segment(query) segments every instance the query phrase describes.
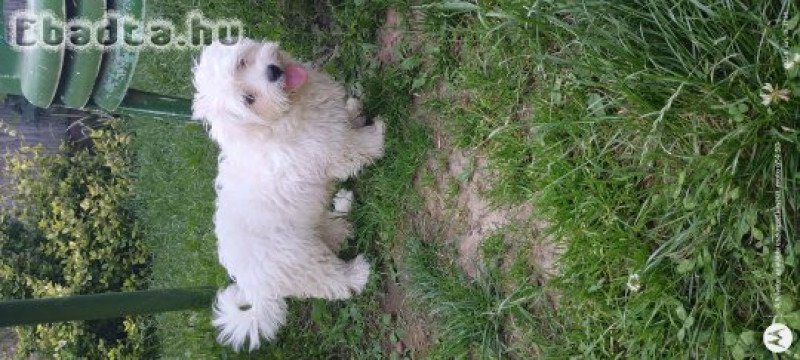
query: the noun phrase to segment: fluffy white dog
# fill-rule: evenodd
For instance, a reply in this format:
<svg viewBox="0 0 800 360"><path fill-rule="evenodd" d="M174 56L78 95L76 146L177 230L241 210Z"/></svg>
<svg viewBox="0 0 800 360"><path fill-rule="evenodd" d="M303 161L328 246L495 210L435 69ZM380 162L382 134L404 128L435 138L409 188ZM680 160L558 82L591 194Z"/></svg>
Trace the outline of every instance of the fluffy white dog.
<svg viewBox="0 0 800 360"><path fill-rule="evenodd" d="M218 341L239 350L247 341L251 351L259 347L262 338L271 340L286 320L286 297L344 299L362 291L369 277L369 263L360 255L348 263L336 256L338 244L350 234L350 224L341 216L349 209L352 193L341 190L334 200L334 211L329 211L334 181L355 175L363 166L383 156L384 123L377 119L372 126L355 127L361 104L355 99L345 100L345 90L326 75L312 70L293 60L274 43L243 39L232 45L213 43L204 49L194 69L195 94L193 104L193 117L208 123L210 135L221 149L216 180L217 206L214 219L220 261L235 283L217 293L212 323L219 329Z"/></svg>

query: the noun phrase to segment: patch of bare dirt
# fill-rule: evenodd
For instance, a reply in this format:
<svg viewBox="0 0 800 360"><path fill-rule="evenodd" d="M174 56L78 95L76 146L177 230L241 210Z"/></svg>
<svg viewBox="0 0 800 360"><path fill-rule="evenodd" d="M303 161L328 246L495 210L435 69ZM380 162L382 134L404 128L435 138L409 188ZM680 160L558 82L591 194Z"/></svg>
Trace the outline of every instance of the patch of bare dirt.
<svg viewBox="0 0 800 360"><path fill-rule="evenodd" d="M408 283L408 279L400 279L400 282L391 281L387 281L386 290L382 305L385 311L394 315L400 328L404 330L397 342L384 344L384 347L400 354L409 353L414 358L424 358L423 355L430 344L431 332L428 326L430 320L426 315L416 312L407 295L406 287Z"/></svg>
<svg viewBox="0 0 800 360"><path fill-rule="evenodd" d="M424 167L420 169L415 180L415 186L423 198L424 210L412 219L418 231L437 234L430 237L448 243L458 251L458 262L467 274L474 279L478 274L478 264L483 261L481 247L484 240L496 234L502 237L507 248L500 265L506 274L519 256L523 256L535 275L532 281L544 286L546 297L536 304L537 311L549 312L556 309L559 302L559 293L545 284L558 273L557 260L565 250L544 234L547 223L537 217L535 208L530 202L514 206L493 204L486 195L497 178L484 155L478 150L456 149L446 130L442 128L442 120L424 110L425 96L443 96L454 104L469 98L473 94L442 90L448 86L439 84L435 94L425 94L418 97L413 114L420 120L425 121L432 130L435 148L431 153ZM511 346L531 346L527 337L530 330L514 323L513 317L509 317L505 326L504 340ZM508 293L513 292L518 284L510 278L503 286ZM526 349L527 354L538 354L534 349Z"/></svg>
<svg viewBox="0 0 800 360"><path fill-rule="evenodd" d="M530 249L529 260L539 271L543 282L556 273L556 259L563 251L547 239L543 239L541 233L547 224L536 218L533 206L529 203L513 206L501 206L491 203L486 196L496 176L491 169L485 157L477 151L467 151L453 148L451 141L437 124L438 119L428 118L434 133L435 149L417 180L417 187L424 199L426 216L442 224L442 238L455 246L459 254L459 263L472 278L476 275L476 264L479 260L481 242L494 233L509 227L514 227L513 236L515 241L529 242L526 247Z"/></svg>
<svg viewBox="0 0 800 360"><path fill-rule="evenodd" d="M482 241L496 232L508 233L510 248L503 266L508 266L520 251L524 251L529 263L537 269L537 282L546 283L557 271L556 261L563 250L541 234L547 224L537 218L535 208L529 203L513 206L502 206L491 203L486 196L496 177L480 150L457 150L437 115L427 110L426 101L435 98L444 99L454 104L470 102L476 95L470 92L452 88L440 80L431 92L415 94L412 111L412 121L422 122L432 130L434 147L425 163L415 176L415 187L424 200L423 211L412 215L408 222L418 233L431 234L431 238L443 241L457 249L459 263L468 275L475 278L480 257ZM400 267L397 282L387 281L383 308L394 315L405 332L397 344L387 344L400 353L408 351L415 358L422 358L431 344L430 320L428 314L422 314L409 303L407 291L409 280L402 275L406 272ZM390 9L386 12L383 28L379 30L376 57L383 67L402 61L402 45L415 54L426 44L425 35L421 28L423 13L413 12L410 19L403 19L397 11ZM396 264L403 264L402 249L393 249ZM457 38L451 51L458 52L461 45ZM551 304L557 303L557 294L551 294ZM423 67L428 66L429 59L423 59Z"/></svg>
<svg viewBox="0 0 800 360"><path fill-rule="evenodd" d="M403 27L402 18L396 10L391 8L387 10L384 19L384 23L378 34L378 43L379 47L377 57L382 65L386 65L394 63L399 55L398 52L398 46L403 38L404 31Z"/></svg>

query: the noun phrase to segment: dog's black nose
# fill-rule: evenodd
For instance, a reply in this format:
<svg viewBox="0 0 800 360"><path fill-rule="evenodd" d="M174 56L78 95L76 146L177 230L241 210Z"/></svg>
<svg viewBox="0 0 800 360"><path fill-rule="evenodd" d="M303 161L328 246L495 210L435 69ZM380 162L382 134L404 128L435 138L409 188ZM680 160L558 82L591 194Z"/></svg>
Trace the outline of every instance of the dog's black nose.
<svg viewBox="0 0 800 360"><path fill-rule="evenodd" d="M283 70L279 67L275 65L272 64L267 67L267 75L268 79L270 82L274 82L278 80L283 74Z"/></svg>

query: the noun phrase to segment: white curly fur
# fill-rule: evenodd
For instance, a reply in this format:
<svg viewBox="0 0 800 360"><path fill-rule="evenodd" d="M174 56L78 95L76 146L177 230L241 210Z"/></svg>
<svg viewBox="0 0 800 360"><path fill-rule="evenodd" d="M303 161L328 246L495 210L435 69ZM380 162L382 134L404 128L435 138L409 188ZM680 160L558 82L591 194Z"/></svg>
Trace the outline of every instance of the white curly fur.
<svg viewBox="0 0 800 360"><path fill-rule="evenodd" d="M278 44L244 39L232 45L213 43L204 49L194 69L195 96L193 103L193 117L208 123L210 136L219 145L220 153L216 182L217 204L214 220L220 261L235 283L220 291L215 302L213 323L219 331L218 341L239 350L247 342L251 351L259 347L261 339L272 340L286 318L285 297L344 299L362 291L369 277L369 263L360 255L347 263L336 256L338 244L351 234L351 227L339 210L349 210L352 193L339 193L335 212L330 210L334 182L355 175L363 166L383 156L384 123L379 119L371 126L354 128L353 122L359 115L360 105L346 99L344 89L328 76L301 65L279 50ZM267 72L270 65L278 66L284 73L279 79L270 82Z"/></svg>

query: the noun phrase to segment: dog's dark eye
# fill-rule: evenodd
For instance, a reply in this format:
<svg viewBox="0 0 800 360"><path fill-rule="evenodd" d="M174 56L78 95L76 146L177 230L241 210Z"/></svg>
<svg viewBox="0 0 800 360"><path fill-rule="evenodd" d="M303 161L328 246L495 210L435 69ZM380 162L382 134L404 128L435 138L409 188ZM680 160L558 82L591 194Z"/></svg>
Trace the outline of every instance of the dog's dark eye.
<svg viewBox="0 0 800 360"><path fill-rule="evenodd" d="M248 105L252 105L255 101L255 96L251 94L247 94L243 96L244 102Z"/></svg>
<svg viewBox="0 0 800 360"><path fill-rule="evenodd" d="M245 59L240 59L238 64L237 68L241 69L245 67L246 67L247 63Z"/></svg>

